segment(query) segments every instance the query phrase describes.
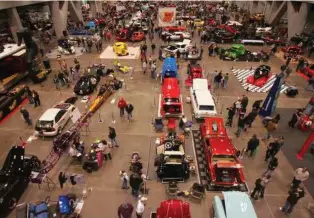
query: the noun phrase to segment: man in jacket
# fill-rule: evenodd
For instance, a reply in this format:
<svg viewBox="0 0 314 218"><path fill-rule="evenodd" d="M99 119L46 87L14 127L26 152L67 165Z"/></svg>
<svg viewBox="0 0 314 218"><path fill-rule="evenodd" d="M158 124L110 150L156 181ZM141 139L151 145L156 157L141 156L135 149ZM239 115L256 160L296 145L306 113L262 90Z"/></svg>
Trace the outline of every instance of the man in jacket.
<svg viewBox="0 0 314 218"><path fill-rule="evenodd" d="M138 197L139 191L143 182L143 180L138 173L134 173L130 175L130 177L129 182L132 189L132 195L136 197Z"/></svg>
<svg viewBox="0 0 314 218"><path fill-rule="evenodd" d="M287 215L291 214L294 207L297 203L300 198L304 197L305 193L304 189L299 184L296 188L292 188L289 192L289 195L286 201L284 206L279 208L279 209Z"/></svg>
<svg viewBox="0 0 314 218"><path fill-rule="evenodd" d="M131 104L127 104L125 108L125 109L127 113L127 118L128 122L130 122L132 117L132 113L134 109L133 105Z"/></svg>
<svg viewBox="0 0 314 218"><path fill-rule="evenodd" d="M262 174L264 175L270 175L270 177L272 173L278 166L278 159L275 157L271 159L268 165L268 166L267 170Z"/></svg>
<svg viewBox="0 0 314 218"><path fill-rule="evenodd" d="M259 145L259 140L256 135L257 134L253 134L252 138L249 141L247 145L247 150L246 148L248 155L249 156L251 157L254 153Z"/></svg>
<svg viewBox="0 0 314 218"><path fill-rule="evenodd" d="M257 116L258 114L257 110L255 109L254 109L243 119L245 120L245 124L246 124L248 128L251 128L252 124ZM244 131L248 130L247 129L245 125Z"/></svg>
<svg viewBox="0 0 314 218"><path fill-rule="evenodd" d="M32 125L32 121L30 117L29 113L25 108L21 108L20 111L21 114L25 122L30 126Z"/></svg>
<svg viewBox="0 0 314 218"><path fill-rule="evenodd" d="M123 203L125 204L121 204L118 209L118 217L121 218L132 218L132 214L134 209L132 205L129 203Z"/></svg>
<svg viewBox="0 0 314 218"><path fill-rule="evenodd" d="M280 148L280 145L277 137L273 142L269 143L269 144L267 148L265 158L264 160L267 161L270 159L274 158L277 153L278 152Z"/></svg>
<svg viewBox="0 0 314 218"><path fill-rule="evenodd" d="M242 110L243 108L245 111L248 104L249 100L247 96L243 95L241 101Z"/></svg>
<svg viewBox="0 0 314 218"><path fill-rule="evenodd" d="M243 130L245 126L245 121L243 117L244 116L239 116L238 123L238 129L236 133L234 134L238 137L239 137Z"/></svg>
<svg viewBox="0 0 314 218"><path fill-rule="evenodd" d="M120 111L120 118L122 118L124 116L124 112L125 108L127 105L126 101L122 98L120 98L120 100L118 102L118 107Z"/></svg>
<svg viewBox="0 0 314 218"><path fill-rule="evenodd" d="M298 187L301 183L302 182L303 182L308 179L309 175L308 169L305 167L301 168L299 168L295 170L294 175L294 176L291 186L293 187L291 188L295 188Z"/></svg>
<svg viewBox="0 0 314 218"><path fill-rule="evenodd" d="M228 114L226 126L232 127L233 122L233 118L236 112L236 111L235 107L229 107L228 109L227 107L228 113Z"/></svg>

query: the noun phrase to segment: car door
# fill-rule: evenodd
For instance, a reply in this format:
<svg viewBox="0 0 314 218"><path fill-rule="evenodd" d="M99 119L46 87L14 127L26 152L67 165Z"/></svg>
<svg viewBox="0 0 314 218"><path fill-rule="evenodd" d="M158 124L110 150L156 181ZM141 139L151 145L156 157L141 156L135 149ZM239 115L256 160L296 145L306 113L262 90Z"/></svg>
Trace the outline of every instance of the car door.
<svg viewBox="0 0 314 218"><path fill-rule="evenodd" d="M65 120L65 117L67 110L60 110L55 117L55 129L57 130L62 129L65 124L67 120L66 118Z"/></svg>

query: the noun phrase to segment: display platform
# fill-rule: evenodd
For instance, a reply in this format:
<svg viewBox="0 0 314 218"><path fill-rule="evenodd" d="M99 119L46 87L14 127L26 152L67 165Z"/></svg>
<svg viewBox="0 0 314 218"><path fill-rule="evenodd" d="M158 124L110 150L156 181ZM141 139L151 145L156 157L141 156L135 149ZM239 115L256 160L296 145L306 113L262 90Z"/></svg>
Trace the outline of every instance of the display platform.
<svg viewBox="0 0 314 218"><path fill-rule="evenodd" d="M262 87L260 87L247 83L246 81L248 77L254 74L255 70L254 68L252 69L233 69L232 72L236 77L240 83L243 88L248 91L253 92L265 93L269 91L274 83L276 79L276 75L273 74L269 79L266 84ZM286 85L282 85L280 93L282 93L287 89L290 87Z"/></svg>
<svg viewBox="0 0 314 218"><path fill-rule="evenodd" d="M76 57L81 56L84 52L83 53L84 48L82 47L76 47L75 45L75 50L76 50L75 54L65 55L66 54L62 54L57 50L59 49L55 48L48 52L46 54L49 59L57 59L59 54L60 56L61 54L61 58L63 59L67 59Z"/></svg>
<svg viewBox="0 0 314 218"><path fill-rule="evenodd" d="M278 51L280 52L275 53L276 58L277 57L285 63L286 61L284 58L284 52L282 51ZM312 61L307 58L303 56L308 63L310 64L314 64L313 61ZM298 62L298 61L293 59L289 62L292 64L297 64Z"/></svg>
<svg viewBox="0 0 314 218"><path fill-rule="evenodd" d="M105 50L99 55L100 59L133 59L138 59L140 55L140 47L133 47L129 46L128 49L129 55L123 56L118 56L114 53L113 48L112 46L107 46Z"/></svg>

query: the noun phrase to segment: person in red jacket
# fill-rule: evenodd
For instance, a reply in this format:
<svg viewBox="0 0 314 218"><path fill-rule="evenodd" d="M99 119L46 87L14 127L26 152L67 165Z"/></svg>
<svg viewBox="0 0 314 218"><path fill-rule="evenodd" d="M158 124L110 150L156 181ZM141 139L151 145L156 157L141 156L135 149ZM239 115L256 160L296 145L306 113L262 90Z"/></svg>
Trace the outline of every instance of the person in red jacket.
<svg viewBox="0 0 314 218"><path fill-rule="evenodd" d="M120 100L118 102L118 107L120 110L120 117L121 119L124 115L124 112L125 108L127 105L126 101L122 98L120 98Z"/></svg>

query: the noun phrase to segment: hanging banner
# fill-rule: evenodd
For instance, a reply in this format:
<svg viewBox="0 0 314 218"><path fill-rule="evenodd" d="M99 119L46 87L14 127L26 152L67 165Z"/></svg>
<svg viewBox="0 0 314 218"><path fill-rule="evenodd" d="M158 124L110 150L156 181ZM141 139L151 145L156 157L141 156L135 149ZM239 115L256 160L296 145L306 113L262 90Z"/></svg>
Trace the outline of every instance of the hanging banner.
<svg viewBox="0 0 314 218"><path fill-rule="evenodd" d="M174 26L176 25L176 7L168 7L164 8L159 8L158 13L158 25L159 27Z"/></svg>

